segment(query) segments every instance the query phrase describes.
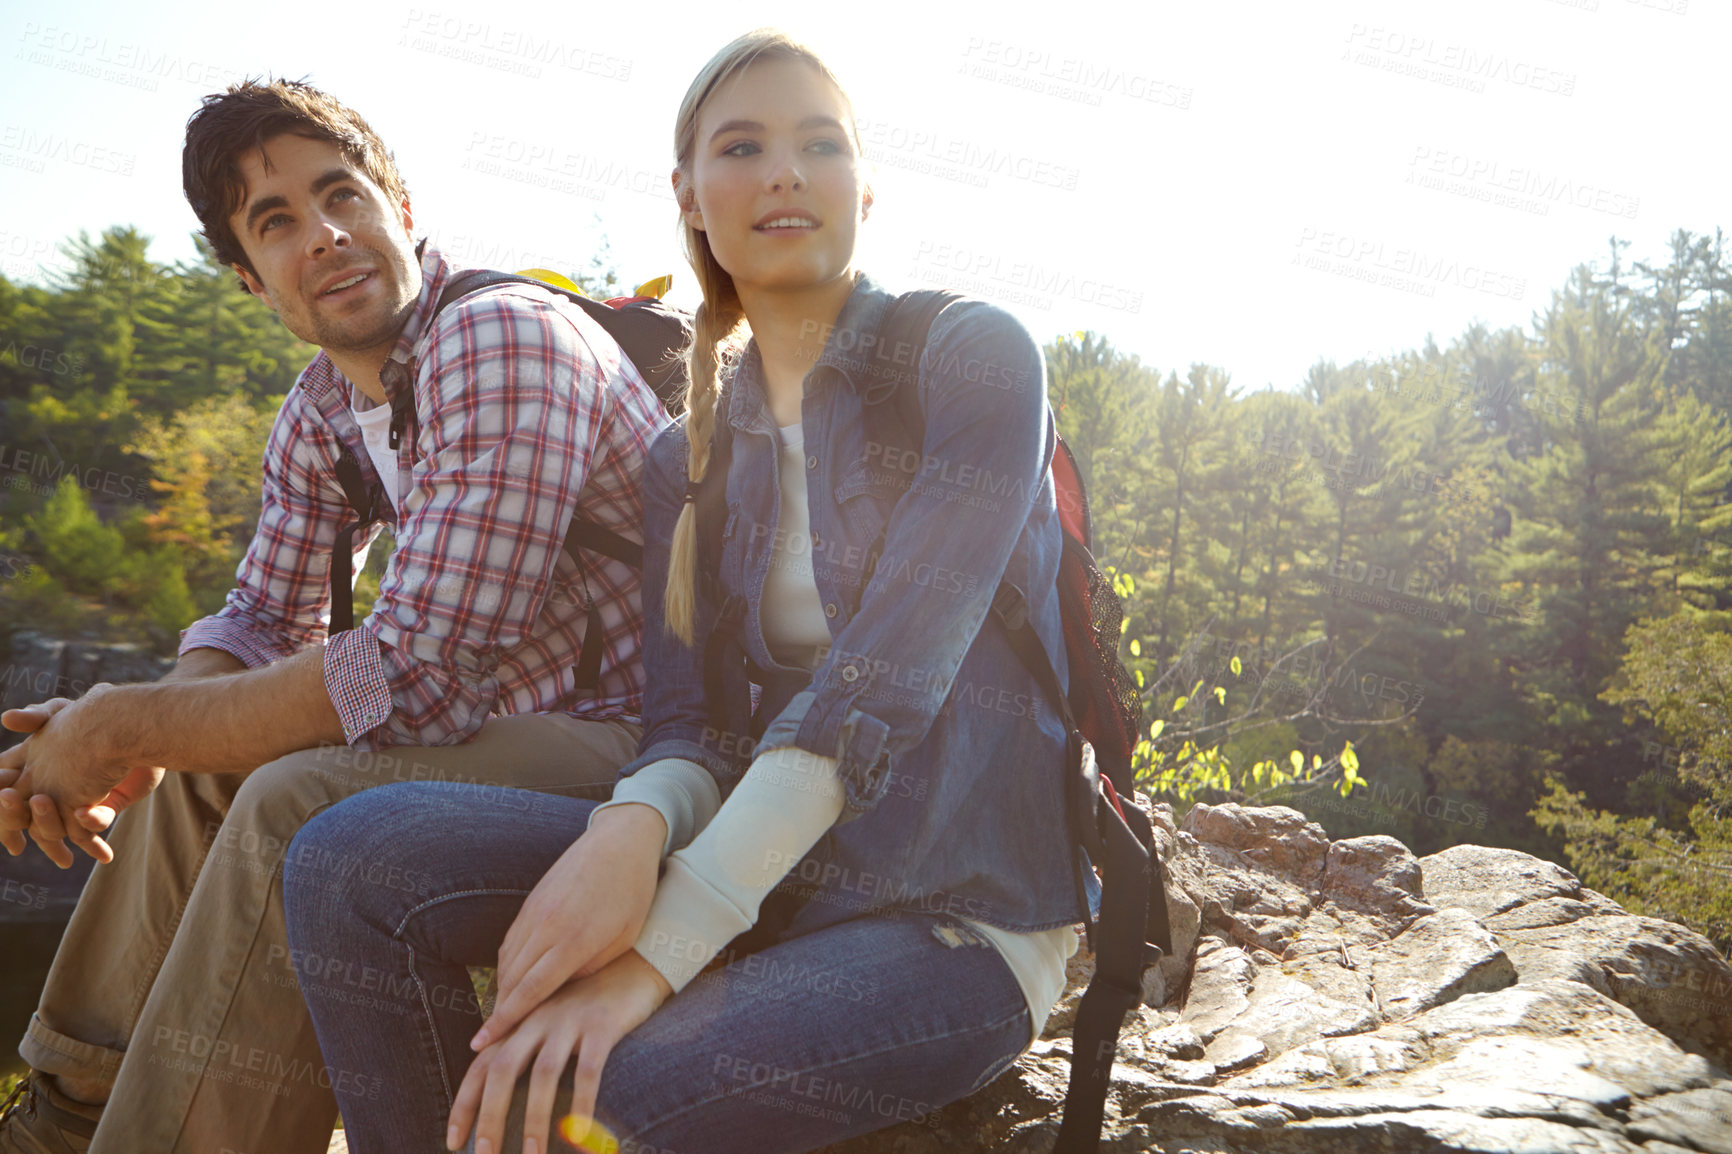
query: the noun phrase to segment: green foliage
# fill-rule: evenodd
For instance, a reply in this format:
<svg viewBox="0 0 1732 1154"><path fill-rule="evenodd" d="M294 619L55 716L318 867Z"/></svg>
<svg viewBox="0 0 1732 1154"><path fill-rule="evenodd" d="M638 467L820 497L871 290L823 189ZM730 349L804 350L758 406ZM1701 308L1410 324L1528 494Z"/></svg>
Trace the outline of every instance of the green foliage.
<svg viewBox="0 0 1732 1154"><path fill-rule="evenodd" d="M259 517L259 468L279 398L271 398L268 409L256 407L243 396L233 393L204 398L166 419L146 418L128 450L148 462L153 474L149 487L158 495L157 507L143 518L152 542L172 549L185 573L184 585L217 592L227 587Z"/></svg>
<svg viewBox="0 0 1732 1154"><path fill-rule="evenodd" d="M5 523L17 527L0 545L19 554L0 587L0 632L24 628L147 643L169 653L181 628L220 605L257 518L259 463L271 420L299 370L317 351L292 337L263 303L250 297L202 245L199 261L166 267L147 258L148 239L130 229L118 228L67 242L70 269L48 288L13 286L0 277L0 411L8 433L0 449Z"/></svg>
<svg viewBox="0 0 1732 1154"><path fill-rule="evenodd" d="M1722 954L1732 955L1732 822L1723 803L1700 803L1690 811L1688 831L1667 830L1652 817L1629 817L1585 805L1582 793L1568 791L1560 781L1552 777L1532 814L1539 827L1564 837L1569 865L1586 885L1620 902L1634 913L1663 918L1685 924L1708 937Z"/></svg>
<svg viewBox="0 0 1732 1154"><path fill-rule="evenodd" d="M1467 838L1559 857L1612 896L1725 935L1724 882L1732 665L1732 302L1721 237L1677 233L1655 263L1626 265L1615 241L1608 261L1574 270L1526 328L1470 327L1453 340L1343 364L1319 362L1289 388L1243 392L1221 366L1155 367L1119 350L1101 333L1073 333L1046 346L1049 397L1089 488L1096 552L1126 602L1122 655L1142 691L1149 725L1135 756L1138 784L1180 805L1225 800L1295 805L1339 833L1392 832L1422 854ZM270 419L312 351L208 257L170 267L149 260L147 238L119 228L68 242L69 273L46 288L0 282L0 631L24 626L173 645L173 631L220 603L257 515L258 461ZM377 540L357 582L357 610L374 602L391 540ZM616 289L605 253L576 280L600 296Z"/></svg>
<svg viewBox="0 0 1732 1154"><path fill-rule="evenodd" d="M44 565L73 592L99 597L112 594L122 570L124 539L119 531L102 523L91 506L83 489L75 479L69 477L61 480L41 512L26 517L23 524L36 538Z"/></svg>

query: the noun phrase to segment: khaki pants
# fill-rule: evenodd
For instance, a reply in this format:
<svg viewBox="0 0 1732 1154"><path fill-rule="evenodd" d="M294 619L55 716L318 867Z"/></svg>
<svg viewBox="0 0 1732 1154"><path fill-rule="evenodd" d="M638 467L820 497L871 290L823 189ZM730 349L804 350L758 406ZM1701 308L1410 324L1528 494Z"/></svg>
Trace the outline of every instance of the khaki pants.
<svg viewBox="0 0 1732 1154"><path fill-rule="evenodd" d="M113 832L114 863L96 867L66 930L20 1053L29 1066L48 1073L115 1082L92 1148L94 1154L183 1151L189 1154L324 1154L338 1111L289 957L282 904L281 865L289 844L302 825L327 807L372 786L407 780L455 780L597 799L608 797L618 769L634 754L640 730L629 722L583 722L563 715L530 714L491 718L469 744L397 748L374 754L336 746L296 752L243 775L167 775L159 789L120 818ZM366 989L367 974L357 974L357 991Z"/></svg>

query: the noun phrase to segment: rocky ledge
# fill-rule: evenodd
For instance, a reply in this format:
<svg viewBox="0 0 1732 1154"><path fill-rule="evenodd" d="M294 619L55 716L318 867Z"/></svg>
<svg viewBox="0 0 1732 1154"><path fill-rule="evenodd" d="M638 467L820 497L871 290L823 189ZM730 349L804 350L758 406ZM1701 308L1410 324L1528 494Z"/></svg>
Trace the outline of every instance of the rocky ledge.
<svg viewBox="0 0 1732 1154"><path fill-rule="evenodd" d="M1363 1154L1393 1152L1732 1154L1732 969L1704 937L1675 923L1632 915L1555 864L1515 851L1462 844L1421 859L1387 835L1330 841L1322 827L1287 807L1196 806L1177 829L1165 805L1155 810L1162 857L1167 864L1175 956L1163 959L1145 1001L1122 1032L1101 1150L1163 1154ZM960 1151L1050 1151L1069 1070L1070 1022L1092 963L1074 959L1070 987L1040 1041L998 1080L922 1124L907 1123L831 1147L826 1154L931 1154Z"/></svg>

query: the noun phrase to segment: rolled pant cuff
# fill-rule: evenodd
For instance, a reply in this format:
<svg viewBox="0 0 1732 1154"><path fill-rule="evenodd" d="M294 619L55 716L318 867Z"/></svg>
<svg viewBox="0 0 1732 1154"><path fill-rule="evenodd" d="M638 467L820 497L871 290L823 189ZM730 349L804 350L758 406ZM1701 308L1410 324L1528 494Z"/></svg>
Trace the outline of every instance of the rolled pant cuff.
<svg viewBox="0 0 1732 1154"><path fill-rule="evenodd" d="M121 1050L108 1049L77 1040L52 1030L43 1023L39 1015L33 1014L25 1035L19 1046L19 1055L31 1068L44 1073L112 1084L116 1079L125 1053Z"/></svg>

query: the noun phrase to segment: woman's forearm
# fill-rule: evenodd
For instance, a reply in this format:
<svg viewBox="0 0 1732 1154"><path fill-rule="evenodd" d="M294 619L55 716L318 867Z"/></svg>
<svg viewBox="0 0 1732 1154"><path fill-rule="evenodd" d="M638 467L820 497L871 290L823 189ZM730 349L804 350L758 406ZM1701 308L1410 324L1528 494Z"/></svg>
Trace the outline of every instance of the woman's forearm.
<svg viewBox="0 0 1732 1154"><path fill-rule="evenodd" d="M792 747L770 751L758 757L714 818L686 848L672 855L635 948L663 975L677 993L732 939L755 923L762 900L839 818L845 796L836 776L837 760Z"/></svg>

